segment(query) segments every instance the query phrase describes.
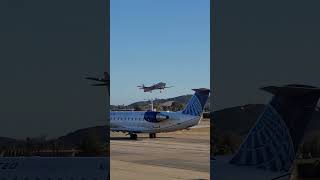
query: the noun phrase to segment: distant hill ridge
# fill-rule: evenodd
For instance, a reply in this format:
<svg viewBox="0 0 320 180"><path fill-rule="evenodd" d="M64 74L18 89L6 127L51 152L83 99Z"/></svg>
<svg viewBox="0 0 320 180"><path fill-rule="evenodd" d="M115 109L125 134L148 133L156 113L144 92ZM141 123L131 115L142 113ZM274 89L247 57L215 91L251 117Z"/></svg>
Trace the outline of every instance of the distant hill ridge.
<svg viewBox="0 0 320 180"><path fill-rule="evenodd" d="M155 105L156 104L159 104L164 103L169 101L173 101L185 104L189 101L188 100L193 96L191 95L181 95L183 96L173 97L175 98L161 99L157 99L153 101ZM133 103L127 106L131 107L134 107L136 105L147 105L151 102L147 101L141 101Z"/></svg>
<svg viewBox="0 0 320 180"><path fill-rule="evenodd" d="M4 137L0 137L0 147L5 146L12 145L20 142L22 141L11 138Z"/></svg>
<svg viewBox="0 0 320 180"><path fill-rule="evenodd" d="M73 147L78 146L84 140L88 138L93 138L98 142L102 144L105 144L109 142L107 142L107 138L106 136L108 132L108 127L106 126L96 126L94 127L86 128L77 130L73 132L67 134L67 135L59 137L56 141L60 142L65 145Z"/></svg>
<svg viewBox="0 0 320 180"><path fill-rule="evenodd" d="M246 135L252 127L263 111L266 105L262 104L246 104L248 105L239 106L228 108L222 109L224 110L215 111L213 114L213 123L216 128L220 131L225 132L227 131L236 133L242 135ZM307 133L312 133L319 132L320 126L320 113L319 109L315 109L317 110L313 113L313 115L312 119L308 127Z"/></svg>
<svg viewBox="0 0 320 180"><path fill-rule="evenodd" d="M187 94L189 95L184 95L171 98L163 99L156 99L152 102L156 105L157 104L164 104L171 101L181 103L185 105L186 105L192 96L191 94ZM138 106L140 107L144 107L149 105L150 103L150 101L137 101L139 102L135 102L128 105L123 106L121 105L111 105L110 108L113 109L117 109L119 106L124 107L128 109L133 109ZM210 96L207 102L206 106L209 106L210 98Z"/></svg>

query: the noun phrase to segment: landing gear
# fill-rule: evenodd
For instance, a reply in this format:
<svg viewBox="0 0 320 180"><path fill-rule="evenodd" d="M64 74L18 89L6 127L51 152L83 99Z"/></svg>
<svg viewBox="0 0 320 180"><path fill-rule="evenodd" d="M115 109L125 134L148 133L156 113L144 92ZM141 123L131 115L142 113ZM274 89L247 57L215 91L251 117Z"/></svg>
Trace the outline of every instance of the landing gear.
<svg viewBox="0 0 320 180"><path fill-rule="evenodd" d="M130 134L130 139L135 140L137 140L137 134Z"/></svg>
<svg viewBox="0 0 320 180"><path fill-rule="evenodd" d="M150 133L149 136L149 138L156 138L156 133Z"/></svg>

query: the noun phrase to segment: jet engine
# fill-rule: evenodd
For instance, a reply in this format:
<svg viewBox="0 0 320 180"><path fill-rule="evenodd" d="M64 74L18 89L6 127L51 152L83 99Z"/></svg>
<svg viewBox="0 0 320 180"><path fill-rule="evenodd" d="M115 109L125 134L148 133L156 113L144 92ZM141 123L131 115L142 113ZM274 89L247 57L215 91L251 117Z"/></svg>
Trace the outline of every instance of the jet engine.
<svg viewBox="0 0 320 180"><path fill-rule="evenodd" d="M151 111L149 111L145 113L144 116L144 120L149 121L147 122L157 123L161 121L169 119L169 116L167 115L165 115L159 112Z"/></svg>

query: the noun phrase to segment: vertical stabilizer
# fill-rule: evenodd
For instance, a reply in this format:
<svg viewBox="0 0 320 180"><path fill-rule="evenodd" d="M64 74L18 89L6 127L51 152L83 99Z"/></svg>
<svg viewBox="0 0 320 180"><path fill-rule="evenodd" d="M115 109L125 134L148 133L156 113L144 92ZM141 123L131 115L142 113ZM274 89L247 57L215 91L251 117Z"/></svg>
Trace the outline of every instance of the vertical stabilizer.
<svg viewBox="0 0 320 180"><path fill-rule="evenodd" d="M209 89L201 88L199 89L192 89L196 92L195 93L191 98L185 108L182 112L183 114L187 114L195 116L199 116L202 114L203 110L208 98L210 91Z"/></svg>
<svg viewBox="0 0 320 180"><path fill-rule="evenodd" d="M320 89L311 86L299 85L288 85L280 87L272 86L261 88L264 90L273 94L274 96L270 103L266 107L264 111L259 118L240 147L239 150L230 161L231 164L243 166L254 166L258 168L274 171L287 171L290 169L296 154L298 147L302 140L308 123L311 119L320 95Z"/></svg>

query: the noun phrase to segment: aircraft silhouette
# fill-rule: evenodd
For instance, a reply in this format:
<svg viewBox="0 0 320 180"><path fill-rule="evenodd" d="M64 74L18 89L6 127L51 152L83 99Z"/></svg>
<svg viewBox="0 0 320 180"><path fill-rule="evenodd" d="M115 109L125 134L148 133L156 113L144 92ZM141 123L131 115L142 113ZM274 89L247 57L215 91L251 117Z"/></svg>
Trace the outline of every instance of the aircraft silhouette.
<svg viewBox="0 0 320 180"><path fill-rule="evenodd" d="M152 86L144 86L144 84L141 85L143 86L136 86L141 88L138 89L143 89L145 93L146 92L150 92L150 93L154 90L155 90L159 89L161 94L162 91L160 91L165 89L166 88L170 88L174 86L172 86L166 87L166 83L162 82L159 82L159 83L151 85Z"/></svg>
<svg viewBox="0 0 320 180"><path fill-rule="evenodd" d="M109 94L110 97L110 76L108 72L104 72L104 77L102 78L90 77L86 77L86 79L99 82L101 83L97 83L91 85L93 86L107 86Z"/></svg>

